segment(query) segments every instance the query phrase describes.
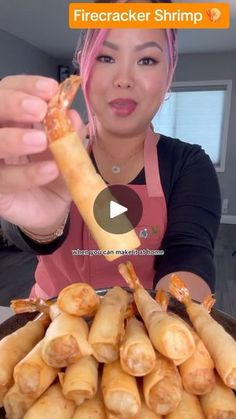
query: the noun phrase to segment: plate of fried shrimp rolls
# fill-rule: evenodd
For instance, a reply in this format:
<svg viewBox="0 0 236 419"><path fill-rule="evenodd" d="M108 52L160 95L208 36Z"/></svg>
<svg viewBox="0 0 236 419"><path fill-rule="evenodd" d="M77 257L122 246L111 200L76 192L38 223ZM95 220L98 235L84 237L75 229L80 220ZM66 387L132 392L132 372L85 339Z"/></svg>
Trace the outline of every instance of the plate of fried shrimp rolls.
<svg viewBox="0 0 236 419"><path fill-rule="evenodd" d="M127 286L95 290L87 283L75 283L63 289L56 299L48 301L37 299L13 300L11 306L17 314L0 325L0 418L15 419L54 419L56 414L58 419L165 419L236 419L236 320L213 307L215 301L212 295L208 296L202 304L193 301L182 279L173 274L168 292L144 289L131 262L119 265L118 269Z"/></svg>

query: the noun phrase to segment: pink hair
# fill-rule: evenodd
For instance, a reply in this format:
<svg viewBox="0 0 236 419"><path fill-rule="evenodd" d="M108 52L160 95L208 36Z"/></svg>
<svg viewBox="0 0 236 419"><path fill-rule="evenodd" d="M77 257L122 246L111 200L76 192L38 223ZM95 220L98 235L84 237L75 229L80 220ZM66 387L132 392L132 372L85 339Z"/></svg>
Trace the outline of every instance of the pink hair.
<svg viewBox="0 0 236 419"><path fill-rule="evenodd" d="M92 68L94 64L96 58L98 54L102 47L104 41L108 35L109 29L97 29L95 30L89 30L87 31L83 42L82 49L78 49L78 53L81 54L79 61L80 70L80 74L82 78L82 85L83 91L88 113L90 134L90 140L94 137L96 133L96 128L94 119L88 97L89 85ZM167 29L166 32L168 51L169 64L168 75L167 91L169 90L173 77L177 62L176 34L174 30L170 29ZM77 56L75 60L78 60Z"/></svg>

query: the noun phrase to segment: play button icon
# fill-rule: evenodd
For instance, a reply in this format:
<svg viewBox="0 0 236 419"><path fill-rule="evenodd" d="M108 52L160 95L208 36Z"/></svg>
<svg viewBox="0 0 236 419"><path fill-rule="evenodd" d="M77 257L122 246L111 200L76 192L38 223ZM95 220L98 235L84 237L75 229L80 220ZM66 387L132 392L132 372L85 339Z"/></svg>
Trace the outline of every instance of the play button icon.
<svg viewBox="0 0 236 419"><path fill-rule="evenodd" d="M113 218L118 216L128 211L128 208L113 201L110 201L110 218Z"/></svg>
<svg viewBox="0 0 236 419"><path fill-rule="evenodd" d="M143 209L141 200L136 192L130 187L123 185L110 185L100 192L95 200L93 210L95 219L101 228L108 232L115 234L122 234L130 231L137 226L142 216Z"/></svg>

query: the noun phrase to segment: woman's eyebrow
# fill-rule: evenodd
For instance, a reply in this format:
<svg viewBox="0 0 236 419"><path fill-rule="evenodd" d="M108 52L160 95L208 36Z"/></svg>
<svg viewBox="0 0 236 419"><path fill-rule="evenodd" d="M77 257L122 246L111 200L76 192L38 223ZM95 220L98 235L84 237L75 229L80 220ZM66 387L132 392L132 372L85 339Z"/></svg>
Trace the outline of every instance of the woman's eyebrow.
<svg viewBox="0 0 236 419"><path fill-rule="evenodd" d="M146 42L140 45L135 48L138 52L139 51L146 48L153 47L155 47L159 48L163 53L163 48L155 41L148 41L150 42Z"/></svg>
<svg viewBox="0 0 236 419"><path fill-rule="evenodd" d="M145 48L156 47L162 51L160 52L163 52L163 48L155 41L149 41L135 47L135 50L138 51L145 49ZM109 41L105 40L104 41L103 45L108 47L114 50L119 50L119 46Z"/></svg>

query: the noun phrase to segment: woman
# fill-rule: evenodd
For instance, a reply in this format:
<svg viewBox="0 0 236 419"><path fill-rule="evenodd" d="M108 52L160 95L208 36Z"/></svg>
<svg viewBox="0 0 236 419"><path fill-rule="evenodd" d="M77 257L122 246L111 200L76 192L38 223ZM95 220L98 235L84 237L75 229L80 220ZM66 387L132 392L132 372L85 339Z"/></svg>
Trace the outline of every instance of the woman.
<svg viewBox="0 0 236 419"><path fill-rule="evenodd" d="M170 274L177 271L185 281L195 299L202 300L214 287L213 249L220 218L220 195L216 175L210 159L199 146L187 144L152 132L150 125L153 117L159 108L171 83L176 63L175 31L171 30L145 29L114 29L108 30L87 31L76 57L80 69L90 122L91 157L97 170L108 184L127 184L138 193L142 200L144 209L143 217L137 228L144 249L164 249L164 255L157 258L150 256L131 256L137 272L145 287L157 286L167 289ZM6 235L19 246L40 255L36 275L36 284L31 294L46 298L55 295L65 286L72 282L87 281L96 287L124 284L117 271L117 265L123 258L108 263L102 256L72 256L72 249L96 249L96 244L92 239L77 210L71 202L70 196L47 149L45 134L40 129L30 128L40 123L46 114L47 103L57 90L57 83L53 80L35 76L14 76L3 79L0 85L0 155L3 160L0 170L0 216L6 220L4 227ZM81 137L85 137L85 129L76 111L71 111L70 115ZM144 231L148 233L146 237L141 236Z"/></svg>

